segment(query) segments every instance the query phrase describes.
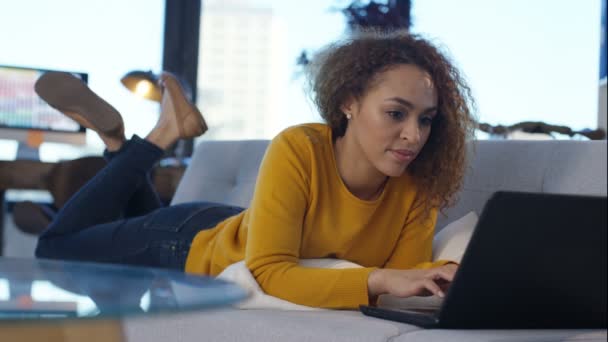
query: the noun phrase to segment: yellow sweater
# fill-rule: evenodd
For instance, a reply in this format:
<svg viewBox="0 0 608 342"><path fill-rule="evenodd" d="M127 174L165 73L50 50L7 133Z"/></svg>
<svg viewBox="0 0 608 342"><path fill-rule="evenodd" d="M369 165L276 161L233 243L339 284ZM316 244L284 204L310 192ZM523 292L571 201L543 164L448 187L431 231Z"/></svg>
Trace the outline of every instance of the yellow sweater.
<svg viewBox="0 0 608 342"><path fill-rule="evenodd" d="M186 264L186 272L216 275L229 265L243 259L263 290L268 294L302 305L330 308L356 308L361 304L369 304L367 283L369 272L378 267L403 269L432 267L443 263L430 264L436 212L423 223L421 219L421 208L412 206L416 195L416 187L411 177L406 174L400 177L390 178L379 198L372 201L364 201L351 194L338 174L334 153L330 128L323 124L308 124L288 128L271 141L262 162L251 204L247 210L218 224L215 228L199 232L193 241ZM349 260L365 267L354 269L321 269L298 266L299 259L334 258Z"/></svg>

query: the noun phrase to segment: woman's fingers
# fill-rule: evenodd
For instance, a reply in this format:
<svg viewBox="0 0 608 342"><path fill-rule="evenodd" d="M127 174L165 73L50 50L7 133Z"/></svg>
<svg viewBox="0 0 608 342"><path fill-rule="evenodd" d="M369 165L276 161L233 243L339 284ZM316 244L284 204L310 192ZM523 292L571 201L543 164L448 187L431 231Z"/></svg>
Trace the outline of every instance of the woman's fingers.
<svg viewBox="0 0 608 342"><path fill-rule="evenodd" d="M430 279L426 279L425 281L424 279L423 285L426 289L435 295L441 298L443 298L445 295L441 289L434 281Z"/></svg>
<svg viewBox="0 0 608 342"><path fill-rule="evenodd" d="M439 284L439 286L444 293L445 293L449 290L451 283L445 282L447 283Z"/></svg>
<svg viewBox="0 0 608 342"><path fill-rule="evenodd" d="M438 268L432 269L432 273L430 275L433 280L437 281L444 280L448 282L452 282L455 274L455 270L448 269L442 267Z"/></svg>
<svg viewBox="0 0 608 342"><path fill-rule="evenodd" d="M432 283L431 287L425 284L425 287L435 295L439 296L442 299L445 295L445 291L447 291L450 285L453 280L455 274L456 268L449 268L441 267L439 268L435 268L431 274L429 279Z"/></svg>
<svg viewBox="0 0 608 342"><path fill-rule="evenodd" d="M453 280L457 266L448 265L440 267L426 270L386 270L386 275L385 279L387 288L385 292L400 297L419 296L434 295L444 299L445 293Z"/></svg>
<svg viewBox="0 0 608 342"><path fill-rule="evenodd" d="M447 281L450 282L452 282L455 274L455 272L443 268L439 270L439 274L440 273L442 278Z"/></svg>

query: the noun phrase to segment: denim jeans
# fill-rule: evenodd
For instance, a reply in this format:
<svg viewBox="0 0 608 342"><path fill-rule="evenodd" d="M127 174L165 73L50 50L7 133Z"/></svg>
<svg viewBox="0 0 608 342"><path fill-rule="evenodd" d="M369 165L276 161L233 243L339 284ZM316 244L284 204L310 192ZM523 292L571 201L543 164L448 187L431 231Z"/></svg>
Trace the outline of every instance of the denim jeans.
<svg viewBox="0 0 608 342"><path fill-rule="evenodd" d="M192 240L199 231L213 227L228 217L238 214L245 209L222 204L207 202L187 203L161 208L161 202L150 181L150 172L163 153L160 148L136 136L135 136L114 153L103 153L109 163L67 202L59 211L53 221L39 238L36 250L36 257L45 258L116 263L183 270Z"/></svg>

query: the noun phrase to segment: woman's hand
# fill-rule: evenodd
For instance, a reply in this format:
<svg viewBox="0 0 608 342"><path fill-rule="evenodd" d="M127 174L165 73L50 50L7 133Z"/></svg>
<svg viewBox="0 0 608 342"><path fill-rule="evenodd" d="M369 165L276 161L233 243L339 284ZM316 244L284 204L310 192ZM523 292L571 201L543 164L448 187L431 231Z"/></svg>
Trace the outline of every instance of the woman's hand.
<svg viewBox="0 0 608 342"><path fill-rule="evenodd" d="M447 289L452 281L459 265L450 263L436 268L415 270L381 269L374 270L369 276L368 281L368 291L370 298L374 298L379 295L384 294L389 294L399 297L422 296L436 295L443 298Z"/></svg>

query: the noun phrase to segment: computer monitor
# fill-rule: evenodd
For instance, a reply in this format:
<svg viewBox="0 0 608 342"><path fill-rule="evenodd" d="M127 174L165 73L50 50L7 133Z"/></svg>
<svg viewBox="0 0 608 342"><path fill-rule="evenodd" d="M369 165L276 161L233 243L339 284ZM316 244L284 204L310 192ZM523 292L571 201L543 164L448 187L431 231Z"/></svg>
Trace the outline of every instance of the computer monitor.
<svg viewBox="0 0 608 342"><path fill-rule="evenodd" d="M0 139L17 140L20 144L20 149L27 145L37 151L37 144L41 142L54 142L78 145L84 145L86 141L85 128L47 104L35 93L34 86L37 79L45 72L51 70L22 67L0 65ZM79 77L86 83L88 79L87 73L69 72Z"/></svg>

